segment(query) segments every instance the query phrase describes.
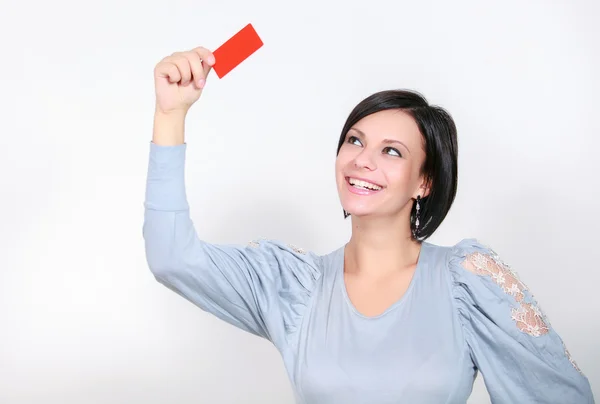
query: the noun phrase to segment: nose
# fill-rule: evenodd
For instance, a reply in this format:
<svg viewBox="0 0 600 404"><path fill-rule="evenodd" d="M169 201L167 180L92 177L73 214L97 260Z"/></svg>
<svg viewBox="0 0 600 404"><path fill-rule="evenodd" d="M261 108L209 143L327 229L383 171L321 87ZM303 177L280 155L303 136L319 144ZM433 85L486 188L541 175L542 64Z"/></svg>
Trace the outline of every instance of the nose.
<svg viewBox="0 0 600 404"><path fill-rule="evenodd" d="M372 171L376 169L377 167L374 156L373 155L374 153L366 148L365 148L356 156L354 160L354 164L357 169L366 169Z"/></svg>

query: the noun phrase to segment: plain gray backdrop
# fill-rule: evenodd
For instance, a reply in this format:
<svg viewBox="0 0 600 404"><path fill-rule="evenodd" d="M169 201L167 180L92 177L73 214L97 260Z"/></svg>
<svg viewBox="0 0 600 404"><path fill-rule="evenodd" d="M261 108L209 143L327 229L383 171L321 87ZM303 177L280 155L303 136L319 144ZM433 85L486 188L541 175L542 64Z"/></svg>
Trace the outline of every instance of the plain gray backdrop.
<svg viewBox="0 0 600 404"><path fill-rule="evenodd" d="M291 388L278 353L270 344L212 318L157 283L146 266L142 236L143 201L154 104L153 67L164 55L202 45L213 50L245 25L252 22L265 46L221 81L211 72L204 94L188 115L187 193L200 236L213 242L243 243L259 237L278 238L322 254L347 241L350 229L337 199L333 170L337 138L351 107L373 92L391 88L414 88L453 113L459 132L459 193L450 214L431 242L448 245L472 236L492 246L528 283L599 397L600 383L598 276L599 226L599 139L600 3L592 0L532 1L299 1L57 1L3 2L0 27L2 37L0 163L0 402L8 404L229 403L292 403ZM480 377L469 404L490 403Z"/></svg>

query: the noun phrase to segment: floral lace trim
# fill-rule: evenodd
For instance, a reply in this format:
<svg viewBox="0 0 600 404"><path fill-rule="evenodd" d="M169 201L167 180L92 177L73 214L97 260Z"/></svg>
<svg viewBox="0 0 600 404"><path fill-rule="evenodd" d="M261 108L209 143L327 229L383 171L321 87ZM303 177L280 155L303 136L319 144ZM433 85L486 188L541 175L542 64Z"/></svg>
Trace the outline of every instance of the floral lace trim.
<svg viewBox="0 0 600 404"><path fill-rule="evenodd" d="M550 328L550 324L547 317L543 312L528 288L519 278L517 273L513 270L490 248L490 254L485 254L477 252L468 255L463 263L463 267L476 274L490 277L505 293L514 297L519 306L518 308L513 308L511 312L512 318L515 322L519 330L531 336L538 337L548 333ZM565 355L573 367L581 374L584 374L572 357L563 341L562 343ZM529 291L531 298L531 303L524 302L525 295L524 291Z"/></svg>
<svg viewBox="0 0 600 404"><path fill-rule="evenodd" d="M517 274L492 251L489 255L477 252L467 256L463 265L466 269L479 275L489 276L506 294L514 297L519 306L511 311L512 318L516 323L519 330L532 336L537 337L548 333L550 327L546 317L533 297L531 303L525 302L525 291L529 291L528 287L520 280Z"/></svg>
<svg viewBox="0 0 600 404"><path fill-rule="evenodd" d="M306 251L303 249L292 244L288 244L288 247L294 251L299 254L306 254Z"/></svg>
<svg viewBox="0 0 600 404"><path fill-rule="evenodd" d="M579 373L583 375L583 373L575 361L572 357L564 342L563 341L563 346L565 354L568 359L572 365Z"/></svg>

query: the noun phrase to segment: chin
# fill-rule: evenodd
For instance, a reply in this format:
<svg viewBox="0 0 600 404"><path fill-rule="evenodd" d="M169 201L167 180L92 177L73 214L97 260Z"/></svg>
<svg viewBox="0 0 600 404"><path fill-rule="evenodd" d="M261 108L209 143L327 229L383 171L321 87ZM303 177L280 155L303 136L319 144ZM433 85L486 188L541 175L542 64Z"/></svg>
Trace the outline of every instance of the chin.
<svg viewBox="0 0 600 404"><path fill-rule="evenodd" d="M355 217L359 217L374 216L381 215L382 212L374 207L360 206L354 206L350 204L346 204L341 206L343 206L345 211L351 215Z"/></svg>
<svg viewBox="0 0 600 404"><path fill-rule="evenodd" d="M384 201L374 200L367 201L365 200L361 200L352 195L344 195L344 197L340 200L342 208L351 215L355 217L373 217L394 216L398 213L390 204L380 203Z"/></svg>

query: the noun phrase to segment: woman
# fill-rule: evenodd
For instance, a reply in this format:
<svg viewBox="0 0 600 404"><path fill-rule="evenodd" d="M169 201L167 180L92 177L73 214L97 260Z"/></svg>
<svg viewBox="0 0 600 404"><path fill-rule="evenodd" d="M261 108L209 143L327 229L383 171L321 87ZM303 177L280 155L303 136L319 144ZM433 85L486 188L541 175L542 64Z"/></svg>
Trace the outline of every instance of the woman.
<svg viewBox="0 0 600 404"><path fill-rule="evenodd" d="M491 249L470 238L448 248L425 242L441 223L454 201L457 181L457 133L451 117L440 108L430 106L417 94L405 91L383 91L364 100L351 112L339 140L335 174L344 215L352 219L352 236L347 244L322 257L275 240L262 240L243 246L212 244L199 239L190 217L184 182L185 151L184 122L189 108L199 97L215 59L210 51L202 47L168 56L155 66L156 107L147 183L144 231L148 264L156 279L204 310L244 330L270 340L282 354L298 403L374 403L465 404L480 369L494 404L537 403L594 404L590 385L537 305L530 291Z"/></svg>

